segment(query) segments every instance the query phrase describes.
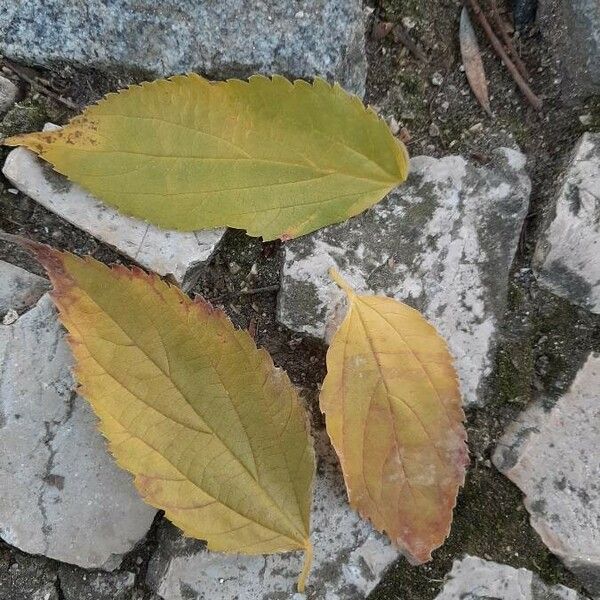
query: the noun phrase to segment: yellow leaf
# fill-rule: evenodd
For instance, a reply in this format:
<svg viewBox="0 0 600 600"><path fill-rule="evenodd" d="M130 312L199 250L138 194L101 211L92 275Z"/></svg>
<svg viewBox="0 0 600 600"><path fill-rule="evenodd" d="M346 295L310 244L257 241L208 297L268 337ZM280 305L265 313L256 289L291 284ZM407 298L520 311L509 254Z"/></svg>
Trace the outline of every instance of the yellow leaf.
<svg viewBox="0 0 600 600"><path fill-rule="evenodd" d="M300 549L306 551L307 561L299 586L303 588L310 562L309 522L314 468L314 454L305 413L286 374L275 367L266 351L257 349L248 333L235 329L224 313L201 301L193 301L174 287L140 270L106 266L90 258L83 259L26 241L46 268L54 285L53 297L67 331L76 361L75 373L83 396L91 403L116 462L134 475L136 487L148 503L165 511L166 516L188 536L206 540L210 549L226 552L264 554Z"/></svg>
<svg viewBox="0 0 600 600"><path fill-rule="evenodd" d="M15 136L4 141L8 145L22 145L38 153L58 170L99 198L127 214L169 229L192 230L228 226L247 230L249 234L267 239L296 237L332 223L343 221L376 203L407 177L408 159L404 145L394 138L383 120L340 87L317 78L312 85L299 79L293 83L282 77L252 76L248 82L237 80L213 83L195 74L145 83L108 96L97 104L89 107L61 130Z"/></svg>
<svg viewBox="0 0 600 600"><path fill-rule="evenodd" d="M415 310L391 298L358 295L333 271L332 278L347 292L349 307L345 319L333 339L327 354L327 374L320 397L321 410L325 413L327 430L340 460L351 505L364 517L369 518L378 530L385 531L413 563L419 564L431 559L431 552L443 543L449 531L459 486L463 484L468 456L458 382L446 344L431 325Z"/></svg>

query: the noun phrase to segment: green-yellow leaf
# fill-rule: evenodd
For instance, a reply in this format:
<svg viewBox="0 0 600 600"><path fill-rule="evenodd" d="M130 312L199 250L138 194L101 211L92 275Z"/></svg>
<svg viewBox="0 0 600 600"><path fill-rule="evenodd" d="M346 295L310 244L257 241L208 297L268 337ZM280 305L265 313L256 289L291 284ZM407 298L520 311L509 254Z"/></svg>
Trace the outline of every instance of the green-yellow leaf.
<svg viewBox="0 0 600 600"><path fill-rule="evenodd" d="M267 239L296 237L360 213L383 198L392 189L407 178L408 160L404 145L394 138L383 120L340 87L317 78L312 85L300 80L291 83L283 77L252 76L248 82L237 80L213 83L195 74L146 83L110 95L90 107L61 130L21 135L6 139L6 145L22 145L38 153L57 170L124 213L169 229L192 230L228 226L247 230L249 234Z"/></svg>
<svg viewBox="0 0 600 600"><path fill-rule="evenodd" d="M363 516L370 519L376 528L387 533L412 562L419 564L430 559L432 550L441 545L448 534L459 486L463 484L468 460L459 385L446 344L431 325L415 310L391 298L359 295L352 291L336 272L331 275L347 293L349 306L346 317L333 339L327 354L327 374L320 397L321 409L325 413L327 430L340 459L351 505Z"/></svg>
<svg viewBox="0 0 600 600"><path fill-rule="evenodd" d="M310 560L309 528L314 456L305 413L287 374L275 367L266 351L257 349L247 332L235 329L224 313L202 301L193 301L176 288L140 270L106 266L90 258L83 259L26 241L48 271L54 286L53 297L67 331L76 361L75 373L83 396L91 403L116 462L134 475L136 487L147 502L165 511L167 517L189 536L206 540L210 549L224 552L264 554L302 549ZM299 585L303 587L309 559Z"/></svg>

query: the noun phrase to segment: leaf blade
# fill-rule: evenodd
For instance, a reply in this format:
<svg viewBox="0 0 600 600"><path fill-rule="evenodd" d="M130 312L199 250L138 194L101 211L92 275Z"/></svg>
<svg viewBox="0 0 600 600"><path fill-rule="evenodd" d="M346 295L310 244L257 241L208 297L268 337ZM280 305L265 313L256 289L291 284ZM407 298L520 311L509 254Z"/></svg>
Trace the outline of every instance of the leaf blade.
<svg viewBox="0 0 600 600"><path fill-rule="evenodd" d="M462 8L459 31L461 54L466 75L472 91L478 101L487 114L492 116L486 74L477 39L466 5Z"/></svg>
<svg viewBox="0 0 600 600"><path fill-rule="evenodd" d="M117 462L134 475L136 487L148 503L165 510L167 517L188 535L206 540L209 548L225 552L268 553L300 549L309 551L310 509L314 459L306 418L295 391L284 372L276 369L265 350L257 350L248 334L235 329L224 314L202 302L196 302L154 276L121 267L110 269L92 259L83 259L28 242L50 275L54 286L53 296L69 334L69 340L76 359L75 373L83 396L90 401Z"/></svg>
<svg viewBox="0 0 600 600"><path fill-rule="evenodd" d="M60 172L125 213L169 229L193 230L227 226L240 228L265 239L298 237L325 225L347 219L365 210L407 177L408 161L405 146L393 137L383 120L340 87L317 78L312 85L300 80L292 83L281 77L252 76L248 82L236 80L212 83L195 74L147 83L108 96L56 132L26 134L5 140L7 145L23 145L39 154Z"/></svg>
<svg viewBox="0 0 600 600"><path fill-rule="evenodd" d="M349 305L347 315L332 341L327 356L327 373L320 397L321 409L325 414L328 433L340 459L351 506L399 545L412 562L421 563L431 559L431 551L439 546L447 536L459 486L464 482L464 472L467 461L466 436L462 423L464 419L456 376L445 344L432 327L415 310L390 298L357 295L337 276L336 280L347 292Z"/></svg>

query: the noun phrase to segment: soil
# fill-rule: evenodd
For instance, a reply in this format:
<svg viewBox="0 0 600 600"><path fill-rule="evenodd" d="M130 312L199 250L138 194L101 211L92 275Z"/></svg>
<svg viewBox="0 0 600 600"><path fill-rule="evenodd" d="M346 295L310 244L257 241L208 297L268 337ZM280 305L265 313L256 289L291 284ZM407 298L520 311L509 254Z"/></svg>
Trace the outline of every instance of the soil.
<svg viewBox="0 0 600 600"><path fill-rule="evenodd" d="M489 150L500 145L518 145L528 157L528 169L533 185L531 203L512 271L508 308L496 354L496 367L487 385L487 402L483 408L469 410L467 420L472 465L459 497L450 538L427 565L413 568L403 558L391 567L369 598L373 600L431 600L439 593L453 560L467 553L536 572L547 583L560 583L582 591L574 576L548 551L530 525L520 491L490 465L490 456L507 423L532 400L543 396L548 403L565 391L590 350L600 351L600 318L573 306L538 287L530 268L532 251L544 220L551 216L557 183L577 138L585 130L600 130L600 98L563 101L554 48L535 28L520 34L517 46L532 76L532 88L543 98L544 108L539 114L530 108L485 40L479 39L490 87L493 118L486 115L470 92L461 64L457 33L461 4L458 0L381 0L372 6L372 21L403 23L412 39L428 58L423 63L390 35L380 40L372 32L368 38L369 66L367 101L388 118L392 117L411 134L407 144L411 154L445 155L456 152L485 163ZM301 390L317 427L323 425L316 401L319 384L325 375L325 346L320 342L290 331L276 322L275 313L282 255L280 242L265 243L230 229L209 263L202 266L189 283L192 294L199 294L224 308L236 325L250 330L259 345L265 347ZM13 190L5 180L0 180L0 228L110 263L125 262L120 255ZM145 78L143 73L101 73L65 67L55 71L39 72L59 91L83 107L106 92ZM0 124L2 135L37 129L47 120L62 124L74 113L19 81L24 96ZM154 537L152 531L147 541L130 554L124 565L137 574L136 598L151 598L142 581ZM0 257L42 275L34 260L15 246L0 242ZM0 554L9 562L28 560L24 554L0 543ZM44 568L56 569L55 562L47 560ZM589 114L585 128L579 119ZM0 149L1 161L8 150Z"/></svg>

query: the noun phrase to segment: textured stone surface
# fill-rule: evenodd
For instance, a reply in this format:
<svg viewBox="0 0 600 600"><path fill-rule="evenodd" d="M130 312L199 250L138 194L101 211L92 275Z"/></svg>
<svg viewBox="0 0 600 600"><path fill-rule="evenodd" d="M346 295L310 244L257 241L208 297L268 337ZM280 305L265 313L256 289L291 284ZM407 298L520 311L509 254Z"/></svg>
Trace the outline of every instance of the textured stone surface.
<svg viewBox="0 0 600 600"><path fill-rule="evenodd" d="M554 48L556 57L562 67L564 95L569 96L583 96L600 91L600 2L596 0L539 0L538 23L549 47Z"/></svg>
<svg viewBox="0 0 600 600"><path fill-rule="evenodd" d="M419 309L435 324L446 339L455 358L466 403L479 402L481 384L492 368L491 354L498 324L505 311L508 275L528 203L530 182L524 170L525 158L521 153L507 149L497 149L489 165L479 167L459 156L441 158L417 157L412 160L409 181L372 209L345 223L327 228L286 244L282 286L278 301L278 319L292 329L323 337L335 329L327 324L338 321L342 310L343 294L328 277L328 269L334 265L358 291L392 296Z"/></svg>
<svg viewBox="0 0 600 600"><path fill-rule="evenodd" d="M0 5L0 54L44 65L65 61L100 67L122 66L147 70L162 75L194 71L225 77L241 75L246 77L254 72L288 74L298 77L320 74L337 80L352 90L361 93L364 89L366 66L362 4L361 0L268 0L238 0L231 2L184 0L169 0L159 3L148 0L89 0L83 3L78 0L13 0Z"/></svg>
<svg viewBox="0 0 600 600"><path fill-rule="evenodd" d="M552 586L545 585L536 574L526 569L516 569L510 566L493 562L466 555L463 559L454 561L452 569L442 591L434 600L586 600L573 590L560 585Z"/></svg>
<svg viewBox="0 0 600 600"><path fill-rule="evenodd" d="M136 576L130 572L123 572L107 573L99 571L88 572L61 564L59 571L60 585L64 600L131 600Z"/></svg>
<svg viewBox="0 0 600 600"><path fill-rule="evenodd" d="M6 262L0 260L0 318L11 309L18 311L22 310L34 304L49 287L49 282L45 279L29 272L21 268Z"/></svg>
<svg viewBox="0 0 600 600"><path fill-rule="evenodd" d="M600 313L600 134L585 133L581 138L575 150L573 158L567 170L556 201L556 211L553 219L544 232L536 249L534 265L541 283L555 293L596 313Z"/></svg>
<svg viewBox="0 0 600 600"><path fill-rule="evenodd" d="M600 596L600 454L597 450L600 446L600 356L592 354L578 373L569 391L547 412L540 403L532 405L509 428L500 442L493 458L494 464L525 493L525 505L530 513L531 523L551 551L562 559L594 595Z"/></svg>
<svg viewBox="0 0 600 600"><path fill-rule="evenodd" d="M0 75L0 116L2 116L16 101L18 93L18 88L12 81Z"/></svg>
<svg viewBox="0 0 600 600"><path fill-rule="evenodd" d="M39 554L87 568L113 569L119 565L123 554L129 551L146 533L156 512L140 499L134 488L130 475L118 468L108 453L89 405L76 394L70 368L72 359L50 298L46 295L12 326L0 326L0 491L0 535L6 542L32 554Z"/></svg>
<svg viewBox="0 0 600 600"><path fill-rule="evenodd" d="M102 203L79 187L52 170L50 166L39 159L30 151L23 148L16 148L8 155L2 172L12 184L25 194L56 214L109 245L144 267L161 275L171 274L177 282L181 283L191 268L209 259L225 231L219 230L188 232L179 232L160 229L143 221L128 217Z"/></svg>
<svg viewBox="0 0 600 600"><path fill-rule="evenodd" d="M315 441L319 462L312 515L312 538L315 554L313 566L307 589L307 597L331 600L362 600L376 584L386 566L396 558L397 554L384 537L377 533L348 506L343 481L333 452L322 432ZM266 556L227 555L205 551L199 542L184 538L172 527L166 525L161 532L158 550L150 562L147 578L149 586L166 600L229 600L233 598L246 598L256 600L294 599L304 600L304 595L294 593L296 582L302 566L302 555L298 553Z"/></svg>
<svg viewBox="0 0 600 600"><path fill-rule="evenodd" d="M57 585L57 575L55 567L43 558L28 556L17 553L12 555L6 554L0 548L0 600L60 600Z"/></svg>

